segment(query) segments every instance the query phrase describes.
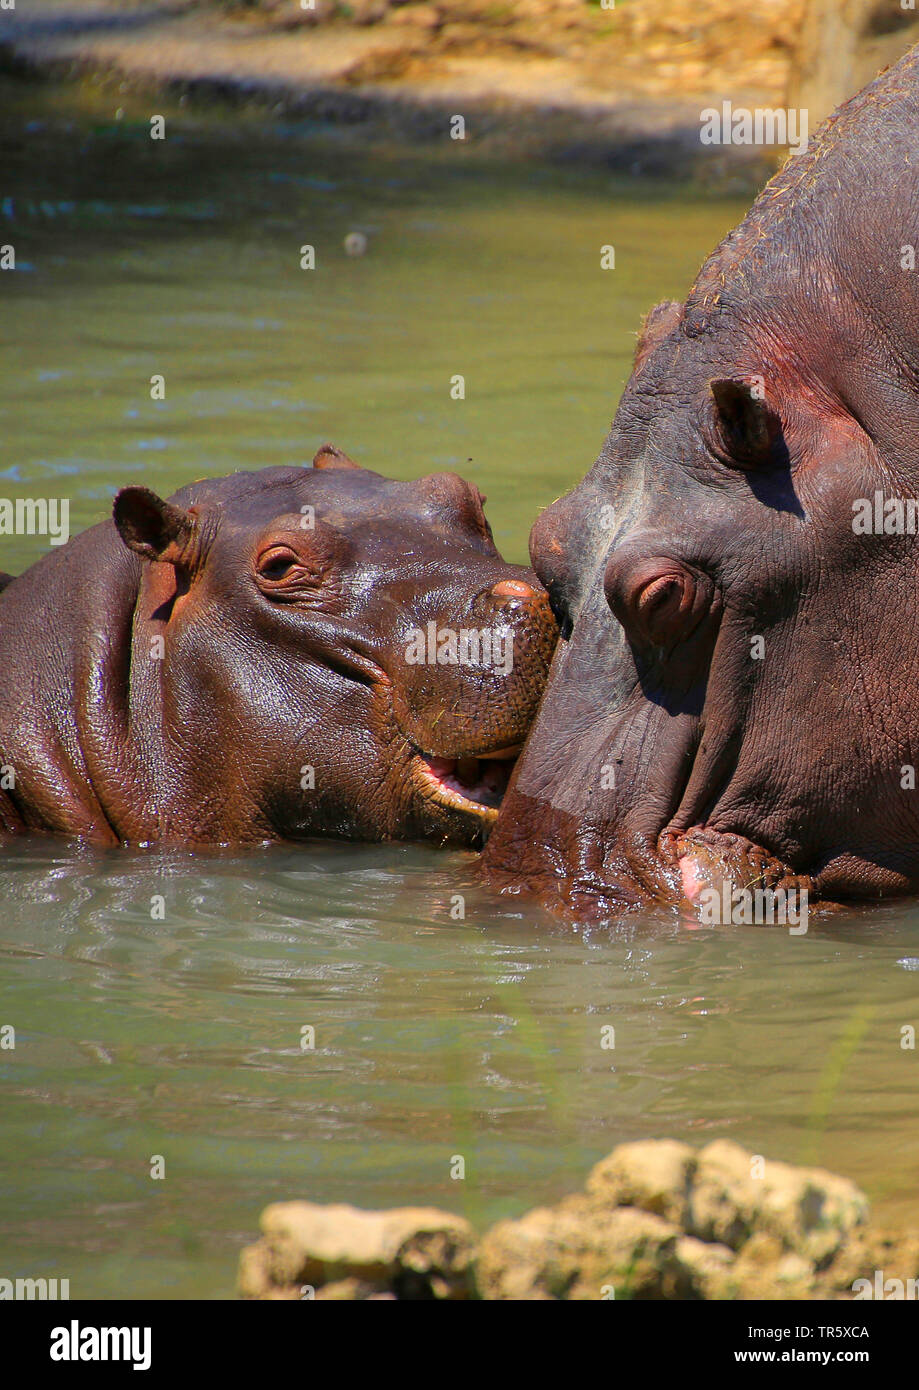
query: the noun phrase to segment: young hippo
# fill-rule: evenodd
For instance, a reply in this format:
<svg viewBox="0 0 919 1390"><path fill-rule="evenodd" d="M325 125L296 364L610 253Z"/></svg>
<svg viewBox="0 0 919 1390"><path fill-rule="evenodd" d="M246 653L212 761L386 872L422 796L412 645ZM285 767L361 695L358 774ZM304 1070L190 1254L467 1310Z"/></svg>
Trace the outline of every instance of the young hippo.
<svg viewBox="0 0 919 1390"><path fill-rule="evenodd" d="M504 563L495 547L477 489L450 473L400 483L361 468L330 445L306 468L274 467L191 484L166 501L144 487L126 487L115 498L114 519L92 527L5 585L0 596L0 829L8 834L43 829L102 843L249 843L329 835L366 840L401 838L477 846L495 818L508 771L536 710L557 633L544 592L531 570Z"/></svg>

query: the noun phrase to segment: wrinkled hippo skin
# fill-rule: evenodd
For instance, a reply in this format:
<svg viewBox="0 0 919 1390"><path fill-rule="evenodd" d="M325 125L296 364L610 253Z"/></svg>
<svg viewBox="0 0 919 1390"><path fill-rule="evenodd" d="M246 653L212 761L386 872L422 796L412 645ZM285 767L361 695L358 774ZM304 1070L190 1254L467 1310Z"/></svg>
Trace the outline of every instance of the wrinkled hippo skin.
<svg viewBox="0 0 919 1390"><path fill-rule="evenodd" d="M102 843L249 843L326 835L371 840L395 837L478 846L494 818L512 758L522 743L543 686L557 631L545 595L531 571L504 563L494 545L478 491L451 473L398 483L361 468L332 446L323 448L310 469L277 467L194 483L166 502L145 488L126 487L115 500L114 519L87 530L4 587L0 603L0 762L13 785L0 793L0 825L9 833L43 829ZM435 664L408 660L412 631L501 630L489 664Z"/></svg>
<svg viewBox="0 0 919 1390"><path fill-rule="evenodd" d="M743 222L706 261L685 303L662 303L646 320L632 373L602 453L583 483L544 512L531 533L531 557L563 627L547 691L485 854L485 874L506 891L533 891L566 916L603 919L650 898L698 899L704 886L806 888L813 899L869 898L919 890L919 796L912 773L919 761L919 538L898 533L894 506L887 534L862 534L865 500L919 498L919 270L906 268L919 236L919 58L915 50L840 109L766 187Z"/></svg>

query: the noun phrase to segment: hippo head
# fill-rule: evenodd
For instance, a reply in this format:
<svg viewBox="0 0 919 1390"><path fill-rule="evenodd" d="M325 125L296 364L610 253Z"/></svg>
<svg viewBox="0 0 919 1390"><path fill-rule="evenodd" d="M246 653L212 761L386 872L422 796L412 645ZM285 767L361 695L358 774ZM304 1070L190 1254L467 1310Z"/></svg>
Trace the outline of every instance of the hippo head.
<svg viewBox="0 0 919 1390"><path fill-rule="evenodd" d="M877 498L916 498L919 416L915 351L907 369L918 298L889 251L907 237L884 229L890 205L879 198L843 239L816 217L819 184L793 186L796 222L768 221L794 180L788 177L705 265L685 305L665 303L649 316L610 436L583 483L542 513L531 534L531 557L562 627L546 693L483 858L484 874L507 892L533 891L566 916L606 919L650 898L679 901L758 887L833 899L911 891L919 887L919 718L915 632L919 560L915 501L877 513ZM873 322L871 299L890 305L883 338ZM857 286L859 263L872 266L865 288Z"/></svg>
<svg viewBox="0 0 919 1390"><path fill-rule="evenodd" d="M366 839L400 837L477 846L491 823L541 693L557 631L544 593L531 571L504 563L496 550L477 489L450 473L399 483L362 468L328 445L309 468L273 468L197 483L165 501L143 487L127 487L115 498L114 521L124 544L142 560L133 624L129 724L144 731L148 759L162 771L153 783L158 836L204 841L296 839L326 834Z"/></svg>

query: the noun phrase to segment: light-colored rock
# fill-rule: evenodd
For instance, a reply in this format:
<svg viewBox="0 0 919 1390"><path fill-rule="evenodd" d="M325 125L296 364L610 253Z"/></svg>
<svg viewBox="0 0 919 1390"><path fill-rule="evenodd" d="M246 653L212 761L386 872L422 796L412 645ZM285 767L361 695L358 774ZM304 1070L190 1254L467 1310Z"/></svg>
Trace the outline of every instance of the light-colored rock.
<svg viewBox="0 0 919 1390"><path fill-rule="evenodd" d="M264 1243L260 1242L244 1248L240 1254L237 1281L237 1290L241 1297L248 1299L260 1299L268 1296L272 1287L270 1254Z"/></svg>
<svg viewBox="0 0 919 1390"><path fill-rule="evenodd" d="M348 1205L325 1205L296 1201L269 1205L261 1215L262 1240L241 1253L238 1291L245 1297L266 1297L272 1289L293 1289L298 1298L305 1287L315 1289L317 1298L325 1288L327 1297L370 1297L391 1290L405 1297L462 1298L468 1294L474 1238L470 1225L460 1217L431 1208L406 1208L387 1211L364 1211ZM352 1293L332 1292L330 1286L347 1282Z"/></svg>
<svg viewBox="0 0 919 1390"><path fill-rule="evenodd" d="M734 1299L737 1295L737 1284L734 1253L723 1245L706 1243L689 1236L683 1236L677 1241L676 1254L681 1263L690 1273L696 1296L704 1300L721 1299Z"/></svg>
<svg viewBox="0 0 919 1390"><path fill-rule="evenodd" d="M567 1300L601 1300L605 1298L686 1298L698 1296L693 1266L681 1260L678 1249L682 1234L674 1224L630 1206L600 1210L592 1200L578 1194L551 1208L536 1209L517 1221L501 1221L486 1234L480 1246L475 1277L480 1296L488 1299Z"/></svg>
<svg viewBox="0 0 919 1390"><path fill-rule="evenodd" d="M799 1168L783 1163L759 1159L731 1141L719 1140L701 1150L693 1180L686 1224L687 1232L703 1240L720 1242L737 1251L759 1230L775 1236L785 1249L796 1252L821 1263L836 1253L850 1231L867 1220L868 1206L864 1195L852 1182L818 1168Z"/></svg>
<svg viewBox="0 0 919 1390"><path fill-rule="evenodd" d="M586 1184L588 1194L609 1205L634 1206L682 1226L687 1213L690 1187L696 1167L697 1153L690 1146L670 1140L623 1143L592 1169Z"/></svg>
<svg viewBox="0 0 919 1390"><path fill-rule="evenodd" d="M882 1289L919 1277L919 1237L886 1237L867 1226L867 1201L856 1185L827 1171L766 1160L722 1139L698 1151L673 1140L623 1144L591 1170L584 1191L494 1226L478 1243L465 1220L431 1208L408 1208L379 1212L301 1202L275 1204L262 1213L262 1240L241 1253L238 1290L246 1298L348 1300L479 1297L492 1300L715 1299L787 1300L853 1298L853 1282L882 1272Z"/></svg>
<svg viewBox="0 0 919 1390"><path fill-rule="evenodd" d="M385 0L349 0L352 22L358 25L368 25L377 24L386 17L388 6Z"/></svg>
<svg viewBox="0 0 919 1390"><path fill-rule="evenodd" d="M397 10L392 15L391 22L395 25L403 25L429 31L436 31L442 23L442 17L440 12L435 6L426 4L414 4Z"/></svg>
<svg viewBox="0 0 919 1390"><path fill-rule="evenodd" d="M317 1290L314 1296L316 1301L362 1301L388 1299L394 1299L395 1295L390 1291L368 1282L352 1278L330 1282Z"/></svg>

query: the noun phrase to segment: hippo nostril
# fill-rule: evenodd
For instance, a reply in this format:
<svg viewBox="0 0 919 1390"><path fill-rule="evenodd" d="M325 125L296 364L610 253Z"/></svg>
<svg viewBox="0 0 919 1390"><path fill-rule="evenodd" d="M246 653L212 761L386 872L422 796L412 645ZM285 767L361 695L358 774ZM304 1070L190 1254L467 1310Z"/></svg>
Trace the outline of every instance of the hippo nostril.
<svg viewBox="0 0 919 1390"><path fill-rule="evenodd" d="M532 599L537 597L537 592L531 585L523 581L506 579L498 582L492 587L491 592L494 597L501 599L508 598Z"/></svg>

